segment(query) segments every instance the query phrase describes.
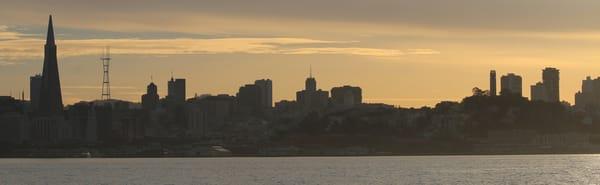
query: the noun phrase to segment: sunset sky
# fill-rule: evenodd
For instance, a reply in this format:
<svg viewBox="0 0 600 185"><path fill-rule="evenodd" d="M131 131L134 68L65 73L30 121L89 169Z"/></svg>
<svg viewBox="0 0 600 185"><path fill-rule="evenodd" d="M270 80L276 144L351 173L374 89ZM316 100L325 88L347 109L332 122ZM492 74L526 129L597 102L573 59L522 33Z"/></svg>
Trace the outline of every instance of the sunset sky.
<svg viewBox="0 0 600 185"><path fill-rule="evenodd" d="M187 78L187 96L197 94L235 94L240 86L264 78L273 79L273 100L295 99L295 92L302 89L311 64L320 89L329 90L334 86L351 85L362 87L364 102L379 102L408 107L430 106L445 99L457 101L470 94L473 87L488 89L489 70L496 69L498 77L510 72L523 76L523 94L528 98L530 85L541 80L541 70L546 67L560 68L561 99L572 103L575 92L581 88L581 81L587 76L600 76L600 1L596 0L411 0L251 0L201 0L165 1L161 0L101 1L59 0L54 1L6 0L0 3L0 95L17 94L24 90L28 99L29 76L42 72L43 49L49 13L53 15L59 58L59 67L64 101L67 105L77 101L99 99L101 94L102 70L100 58L103 46L110 45L113 59L111 65L112 98L139 101L152 75L161 97L166 95L166 83L172 72L176 78Z"/></svg>

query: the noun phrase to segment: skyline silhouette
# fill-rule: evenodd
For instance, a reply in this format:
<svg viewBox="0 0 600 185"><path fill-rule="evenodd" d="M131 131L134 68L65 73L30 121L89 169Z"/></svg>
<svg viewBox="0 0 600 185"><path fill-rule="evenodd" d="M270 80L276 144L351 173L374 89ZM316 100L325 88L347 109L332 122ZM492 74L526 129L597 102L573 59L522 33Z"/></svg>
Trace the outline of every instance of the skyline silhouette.
<svg viewBox="0 0 600 185"><path fill-rule="evenodd" d="M102 47L112 44L115 59L112 70L114 98L134 101L144 92L149 75L155 75L157 87L168 86L163 79L168 79L171 71L189 81L186 94L234 94L239 85L250 79L269 78L276 82L274 100L294 99L296 90L302 88L308 66L312 64L322 86L326 89L342 84L353 84L365 88L365 102L380 102L408 107L432 106L443 100L460 100L474 86L485 87L488 81L482 78L492 68L503 74L511 71L523 77L523 84L529 85L541 81L539 70L549 66L562 69L560 99L573 103L574 95L581 87L579 80L600 75L594 69L598 67L596 56L597 46L595 37L594 16L584 16L577 10L582 7L593 7L594 2L583 2L571 5L549 4L541 12L551 12L560 5L562 15L578 21L567 21L553 14L543 19L536 14L531 16L533 23L526 25L519 21L510 21L499 15L514 16L502 11L491 11L490 15L479 15L477 11L466 11L474 17L452 19L453 26L434 21L433 17L443 20L444 16L431 13L415 19L413 11L396 11L411 7L425 12L438 6L425 2L404 2L404 6L395 6L403 2L387 2L389 6L376 3L366 7L366 12L381 9L378 13L352 15L355 19L342 22L335 18L357 8L348 3L337 5L346 9L327 12L333 5L327 4L320 7L313 7L319 3L309 2L303 5L319 11L313 13L324 18L320 21L305 12L290 9L299 4L293 3L275 8L286 11L265 12L259 15L243 2L228 4L208 2L186 2L191 6L171 5L157 11L162 2L153 2L143 8L131 3L118 4L112 1L94 5L98 7L120 7L106 14L90 8L88 14L65 10L63 1L57 1L55 5L26 1L3 6L2 12L13 19L2 19L2 49L1 64L1 82L12 86L0 87L0 95L28 91L28 80L19 75L39 73L43 50L37 43L46 41L43 32L48 11L13 11L9 9L52 9L60 19L56 29L60 44L59 58L64 102L70 104L82 100L96 99L101 77L97 59L101 54ZM461 1L439 12L447 14L462 3L467 10L489 9L479 3L469 4ZM504 3L528 8L532 5L512 1ZM499 24L495 27L482 20L492 17ZM528 13L518 9L505 11L524 16ZM523 87L523 95L530 96L530 87ZM115 19L124 12L137 12L128 16ZM257 3L267 7L274 6L271 1ZM81 3L69 3L73 7L82 7ZM159 88L159 94L166 94L166 88ZM386 18L384 11L396 16ZM128 71L138 66L145 66L138 70ZM161 12L155 15L148 15L147 12ZM372 21L373 25L365 25L365 21ZM283 20L268 19L265 15ZM393 11L382 7L395 7ZM556 23L548 22L551 16ZM370 19L360 19L362 15ZM238 11L231 10L240 6ZM452 81L446 80L451 75Z"/></svg>
<svg viewBox="0 0 600 185"><path fill-rule="evenodd" d="M29 88L40 92L38 93L31 90L29 100L33 99L36 101L32 101L33 109L41 115L56 115L61 113L63 106L57 57L57 48L55 42L54 29L52 19L52 15L49 15L48 27L44 54L44 59L41 78L39 75L30 76ZM530 100L553 102L560 102L559 73L557 68L547 67L542 70L542 81L531 85L531 92ZM327 91L317 90L317 83L313 75L311 64L309 70L308 77L305 82L305 90L296 92L296 99L300 104L304 104L308 107L312 107L314 103L324 102L316 99L326 99L330 96ZM168 92L165 98L170 102L178 102L183 103L189 98L194 98L198 96L198 93L191 97L186 95L186 79L182 78L174 79L172 71L171 77L168 83ZM514 73L508 73L500 77L500 94L514 94L523 97L528 97L523 92L522 77ZM145 106L154 107L158 102L158 88L154 83L152 77L146 94L140 94L142 98L132 102L144 103L144 99L153 100ZM268 100L263 93L263 99L260 104L267 102L269 106L273 106L272 83L271 79L264 79L262 80L257 80L255 84L263 90L268 87L269 91ZM497 95L497 88L496 70L490 70L488 95L493 96ZM582 90L578 91L574 96L579 96L578 94L586 88L585 80L591 80L589 75L582 82ZM103 82L101 100L105 100L105 95L104 88L111 88L103 86L108 84ZM339 89L354 88L346 85L343 87L335 87L331 90ZM358 94L361 95L358 102L362 102L362 90L358 87ZM250 86L245 86L240 88L239 92L243 92L242 89L246 90ZM327 105L319 105L314 108L308 108L312 110L318 107L324 107ZM105 51L103 50L103 57L107 57ZM93 101L98 99L82 100L83 101ZM24 99L24 90L20 98ZM103 70L106 67L103 60ZM371 102L374 103L385 103L383 102ZM340 101L338 100L331 100L334 102ZM103 79L108 78L105 75Z"/></svg>
<svg viewBox="0 0 600 185"><path fill-rule="evenodd" d="M600 0L511 0L491 1L469 0L231 0L209 1L187 0L106 0L100 1L46 0L20 0L0 3L0 184L333 184L592 184L599 182L600 150Z"/></svg>

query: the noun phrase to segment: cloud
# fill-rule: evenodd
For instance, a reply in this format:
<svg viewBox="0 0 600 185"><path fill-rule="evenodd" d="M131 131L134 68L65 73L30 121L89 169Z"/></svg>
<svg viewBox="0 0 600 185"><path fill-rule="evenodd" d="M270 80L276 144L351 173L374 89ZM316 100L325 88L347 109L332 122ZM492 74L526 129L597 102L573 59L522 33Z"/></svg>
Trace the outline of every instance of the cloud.
<svg viewBox="0 0 600 185"><path fill-rule="evenodd" d="M405 52L395 49L356 47L343 47L347 44L357 45L358 41L336 41L302 38L278 37L268 37L264 38L210 38L206 39L190 38L162 39L146 39L130 38L108 39L77 39L57 40L58 50L58 56L65 57L88 55L100 55L103 47L110 46L112 54L155 55L212 54L229 54L234 53L257 54L292 54L296 55L323 54L353 55L383 57L394 57L409 54L435 54L439 53L430 49L415 49ZM9 61L13 61L21 59L28 59L39 58L43 56L43 49L44 39L39 38L23 37L18 33L10 32L0 29L0 35L6 35L7 40L0 40L0 60ZM330 47L333 45L338 47Z"/></svg>
<svg viewBox="0 0 600 185"><path fill-rule="evenodd" d="M0 60L0 66L6 66L15 65L15 63L13 62L11 62ZM2 59L1 57L0 59Z"/></svg>
<svg viewBox="0 0 600 185"><path fill-rule="evenodd" d="M7 40L12 40L21 38L24 34L21 34L17 32L13 32L8 30L8 26L4 25L0 25L0 41Z"/></svg>
<svg viewBox="0 0 600 185"><path fill-rule="evenodd" d="M0 61L0 66L6 66L16 64L14 62Z"/></svg>
<svg viewBox="0 0 600 185"><path fill-rule="evenodd" d="M253 1L243 0L209 1L185 0L170 1L152 0L141 1L137 0L127 1L110 0L102 1L88 1L56 0L51 2L39 0L20 0L9 3L5 3L0 8L0 17L6 17L5 24L23 23L25 21L32 23L41 17L45 17L50 9L72 24L83 24L111 29L123 29L122 25L133 25L139 28L157 24L164 29L175 27L174 24L184 24L188 26L198 25L207 29L218 27L222 17L245 17L253 19L279 19L290 22L298 22L293 20L393 24L412 25L440 29L456 28L528 30L581 30L600 29L598 24L600 17L597 10L600 5L598 0L580 0L576 1L560 0L505 0L499 1L483 0L454 0L450 1L430 0L366 0L304 0L300 1L260 0ZM202 19L198 22L192 21L197 18L191 15L211 16L211 19ZM249 25L239 24L239 28Z"/></svg>
<svg viewBox="0 0 600 185"><path fill-rule="evenodd" d="M63 86L60 88L67 89L102 89L102 86L70 86L66 85L68 86ZM109 88L114 89L130 89L134 90L138 89L138 88L131 86L112 86Z"/></svg>
<svg viewBox="0 0 600 185"><path fill-rule="evenodd" d="M421 55L425 55L440 54L440 52L435 50L429 49L410 49L406 52L409 54Z"/></svg>
<svg viewBox="0 0 600 185"><path fill-rule="evenodd" d="M368 102L376 102L380 101L395 102L409 102L428 101L444 101L453 100L457 98L365 98L364 100Z"/></svg>
<svg viewBox="0 0 600 185"><path fill-rule="evenodd" d="M351 47L347 48L339 47L341 48L329 47L323 47L321 48L303 48L288 50L283 51L282 53L287 54L347 54L354 55L371 56L388 57L401 56L407 54L399 50L389 49L364 48L359 48Z"/></svg>

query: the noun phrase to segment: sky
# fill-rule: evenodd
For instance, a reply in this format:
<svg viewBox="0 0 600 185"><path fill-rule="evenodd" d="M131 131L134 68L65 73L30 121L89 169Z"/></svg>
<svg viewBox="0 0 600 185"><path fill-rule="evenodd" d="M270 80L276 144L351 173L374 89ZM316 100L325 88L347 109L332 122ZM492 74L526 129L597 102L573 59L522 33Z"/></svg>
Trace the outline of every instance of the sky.
<svg viewBox="0 0 600 185"><path fill-rule="evenodd" d="M100 99L102 76L101 54L104 46L110 46L112 57L110 73L112 97L137 102L151 81L157 84L161 98L166 95L166 85L172 74L176 78L186 78L188 96L207 94L235 94L240 86L265 78L273 80L274 101L295 99L295 92L302 89L311 65L318 88L325 90L344 85L360 86L363 91L363 101L371 103L385 103L405 107L433 106L440 101L459 101L470 94L473 87L489 89L489 70L496 70L499 77L507 73L515 73L523 77L523 95L529 97L531 85L541 80L542 68L555 67L560 69L560 99L573 103L574 95L581 87L581 81L587 76L598 77L600 72L600 0L452 0L301 0L179 0L169 1L157 0L101 1L69 0L40 1L26 0L1 0L0 8L0 95L18 94L25 90L25 99L29 98L29 76L41 72L48 15L52 13L57 41L63 100L68 104L84 100Z"/></svg>

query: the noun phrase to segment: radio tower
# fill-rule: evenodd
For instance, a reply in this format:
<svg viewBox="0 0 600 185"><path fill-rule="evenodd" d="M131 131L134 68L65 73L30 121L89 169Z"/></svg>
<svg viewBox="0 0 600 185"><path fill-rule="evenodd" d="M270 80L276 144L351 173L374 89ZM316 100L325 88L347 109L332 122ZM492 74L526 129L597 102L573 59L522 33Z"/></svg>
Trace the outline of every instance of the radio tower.
<svg viewBox="0 0 600 185"><path fill-rule="evenodd" d="M111 58L110 57L110 49L108 46L104 49L103 54L103 55L100 59L102 60L103 68L103 80L102 89L101 100L108 100L111 98L110 91L109 71L109 66Z"/></svg>

